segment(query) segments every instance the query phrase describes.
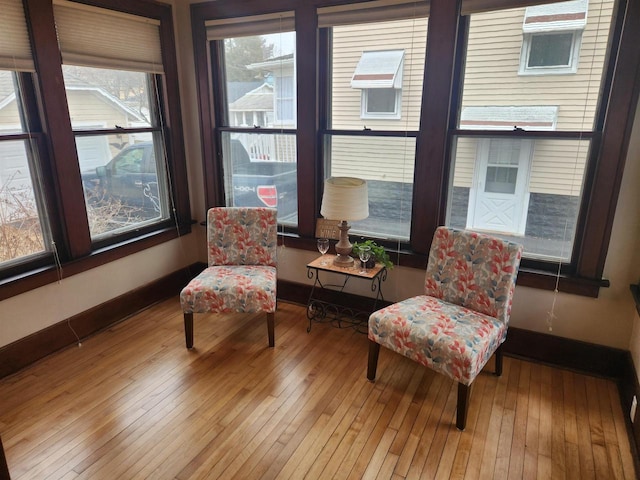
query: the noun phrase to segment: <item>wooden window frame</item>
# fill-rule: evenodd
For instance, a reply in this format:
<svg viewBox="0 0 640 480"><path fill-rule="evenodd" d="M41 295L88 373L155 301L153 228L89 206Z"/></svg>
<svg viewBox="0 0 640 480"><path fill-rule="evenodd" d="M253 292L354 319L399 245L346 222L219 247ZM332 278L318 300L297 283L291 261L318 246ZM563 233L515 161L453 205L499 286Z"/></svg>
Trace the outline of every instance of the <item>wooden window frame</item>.
<svg viewBox="0 0 640 480"><path fill-rule="evenodd" d="M297 42L298 122L297 136L298 166L298 191L307 193L298 197L298 230L286 234L288 246L315 251L315 222L319 212L323 174L323 161L320 130L328 115L326 83L329 48L326 34L317 29L317 7L356 3L346 0L314 0L301 5L294 0L250 1L219 0L213 3L192 4L191 13L201 128L206 207L221 205L224 199L220 188L216 186L220 165L211 161L217 148L213 134L216 99L211 97L205 20L237 17L294 10ZM597 156L590 163L586 171L585 207L576 234L577 241L572 268L560 276L558 288L562 291L596 298L600 288L609 285L603 273L640 87L636 80L640 75L640 52L636 46L640 41L640 0L622 0L617 8L627 16L623 26L623 14L616 14L611 44L619 47L609 64L603 87L608 96L607 108L600 117L602 134L594 139ZM426 62L423 86L423 106L418 133L414 185L422 185L414 191L410 242L399 251L400 265L423 269L433 233L445 220L450 167L450 143L458 99L456 89L460 82L460 64L464 41L464 18L460 14L463 1L431 0ZM549 290L556 288L556 273L550 264L523 261L518 281L520 285ZM504 7L526 6L538 2L495 0L478 0L473 7L490 9Z"/></svg>
<svg viewBox="0 0 640 480"><path fill-rule="evenodd" d="M25 106L30 112L30 118L38 118L34 132L41 145L40 165L45 182L44 189L52 234L65 278L154 246L190 232L191 220L180 103L178 96L167 92L178 92L178 76L171 6L151 0L132 2L125 0L82 0L84 4L160 20L160 39L165 72L158 83L161 113L164 121L163 130L173 197L174 218L142 230L115 237L109 242L92 243L89 232L74 136L68 111L51 0L24 0L26 17L37 75L20 74L20 80L25 86ZM52 254L30 262L22 263L10 269L0 269L0 300L7 298L59 280L59 271Z"/></svg>

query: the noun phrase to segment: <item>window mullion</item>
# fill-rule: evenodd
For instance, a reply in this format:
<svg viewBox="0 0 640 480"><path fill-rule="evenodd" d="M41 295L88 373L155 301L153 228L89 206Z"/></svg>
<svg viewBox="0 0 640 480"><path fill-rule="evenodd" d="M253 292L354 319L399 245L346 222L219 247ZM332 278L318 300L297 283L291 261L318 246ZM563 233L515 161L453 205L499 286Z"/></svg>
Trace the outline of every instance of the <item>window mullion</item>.
<svg viewBox="0 0 640 480"><path fill-rule="evenodd" d="M411 246L414 251L420 253L427 253L434 232L444 216L446 185L448 174L448 162L445 161L447 149L447 130L453 82L457 32L460 7L460 1L440 0L431 0L423 92L423 105L421 113L419 134L417 138L416 159L414 185L421 187L414 188L413 207L411 229Z"/></svg>

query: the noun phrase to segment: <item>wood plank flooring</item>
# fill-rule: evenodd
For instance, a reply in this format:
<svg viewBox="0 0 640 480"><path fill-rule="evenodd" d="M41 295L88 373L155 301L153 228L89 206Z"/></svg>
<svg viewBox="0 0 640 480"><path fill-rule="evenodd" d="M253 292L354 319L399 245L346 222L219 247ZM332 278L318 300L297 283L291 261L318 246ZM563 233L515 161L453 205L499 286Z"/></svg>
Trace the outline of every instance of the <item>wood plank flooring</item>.
<svg viewBox="0 0 640 480"><path fill-rule="evenodd" d="M305 308L280 301L276 318L276 348L268 349L265 315L195 315L195 350L185 349L182 317L177 297L157 305L75 346L0 381L0 430L12 479L273 479L507 479L635 479L634 466L616 385L610 381L506 357L501 378L492 375L493 361L474 383L466 431L455 429L456 385L450 380L382 348L376 384L366 381L367 335L316 323L307 335Z"/></svg>

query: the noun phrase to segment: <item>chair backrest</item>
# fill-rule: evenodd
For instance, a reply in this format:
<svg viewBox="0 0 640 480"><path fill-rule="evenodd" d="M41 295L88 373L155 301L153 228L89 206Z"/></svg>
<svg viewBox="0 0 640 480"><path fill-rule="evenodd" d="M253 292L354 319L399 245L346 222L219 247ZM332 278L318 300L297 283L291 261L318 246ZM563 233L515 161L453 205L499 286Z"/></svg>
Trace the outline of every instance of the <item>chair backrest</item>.
<svg viewBox="0 0 640 480"><path fill-rule="evenodd" d="M425 283L425 294L492 316L508 324L515 285L522 252L522 245L510 242L484 234L444 227L437 227L430 250Z"/></svg>
<svg viewBox="0 0 640 480"><path fill-rule="evenodd" d="M257 207L216 207L209 209L207 219L208 259L209 266L218 265L257 265L276 266L277 260L277 213L276 209Z"/></svg>

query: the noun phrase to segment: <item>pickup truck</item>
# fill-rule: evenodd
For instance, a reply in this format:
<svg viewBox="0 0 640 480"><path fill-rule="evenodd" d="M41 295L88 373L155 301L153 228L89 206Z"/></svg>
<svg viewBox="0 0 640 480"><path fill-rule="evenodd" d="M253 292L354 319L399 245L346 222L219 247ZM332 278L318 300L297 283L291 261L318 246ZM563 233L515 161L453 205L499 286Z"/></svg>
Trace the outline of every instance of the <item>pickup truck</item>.
<svg viewBox="0 0 640 480"><path fill-rule="evenodd" d="M283 220L297 212L297 164L292 162L252 161L242 144L234 138L231 142L231 157L233 161L232 186L233 190L233 205L250 207L257 206L266 206L278 209L278 220Z"/></svg>
<svg viewBox="0 0 640 480"><path fill-rule="evenodd" d="M114 200L125 206L134 208L146 218L156 217L160 212L160 202L158 192L158 184L155 155L155 150L152 142L141 142L126 147L114 157L105 165L81 174L85 194L89 203L97 203Z"/></svg>
<svg viewBox="0 0 640 480"><path fill-rule="evenodd" d="M88 200L94 203L114 200L125 206L134 208L146 218L152 218L160 214L160 200L158 194L158 182L156 169L155 150L152 142L141 142L126 147L106 164L93 170L82 173L83 186ZM231 157L233 161L232 185L233 189L233 206L264 206L277 208L279 218L284 219L297 211L297 191L296 164L291 162L251 161L247 152L240 141L233 139L231 143Z"/></svg>

